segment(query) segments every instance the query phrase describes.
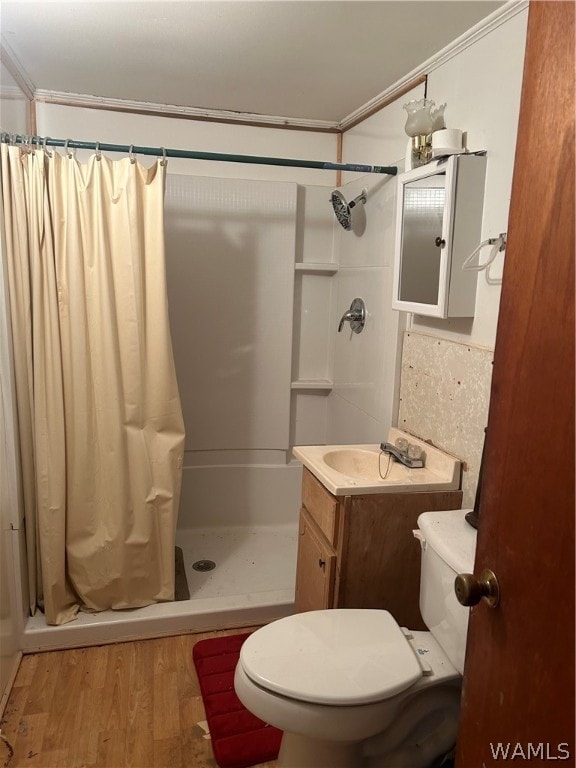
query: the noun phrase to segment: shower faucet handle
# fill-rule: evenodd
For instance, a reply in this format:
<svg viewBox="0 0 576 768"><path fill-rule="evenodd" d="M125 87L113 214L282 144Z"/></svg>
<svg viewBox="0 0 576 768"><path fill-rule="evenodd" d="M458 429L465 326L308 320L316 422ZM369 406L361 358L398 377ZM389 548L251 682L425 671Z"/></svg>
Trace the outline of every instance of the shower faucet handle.
<svg viewBox="0 0 576 768"><path fill-rule="evenodd" d="M340 320L338 328L338 332L341 332L343 328L344 322L350 322L350 328L355 333L360 333L364 328L366 317L366 309L363 299L359 298L355 298L351 304L350 309L343 314Z"/></svg>

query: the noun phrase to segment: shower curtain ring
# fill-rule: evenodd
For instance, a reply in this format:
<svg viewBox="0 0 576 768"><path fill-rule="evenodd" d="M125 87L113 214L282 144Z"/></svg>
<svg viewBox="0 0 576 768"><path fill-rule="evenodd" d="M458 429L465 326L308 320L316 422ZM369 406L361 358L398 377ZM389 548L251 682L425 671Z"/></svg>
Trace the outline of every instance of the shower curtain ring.
<svg viewBox="0 0 576 768"><path fill-rule="evenodd" d="M67 155L68 159L73 159L74 155L74 152L70 150L68 146L70 139L66 139L64 145L64 149Z"/></svg>
<svg viewBox="0 0 576 768"><path fill-rule="evenodd" d="M162 158L164 158L160 161L160 165L162 166L166 166L167 164L167 158L166 151L164 147L161 147L162 153Z"/></svg>
<svg viewBox="0 0 576 768"><path fill-rule="evenodd" d="M131 163L134 164L136 163L136 158L135 158L133 150L134 150L134 145L130 145L129 150L129 158Z"/></svg>
<svg viewBox="0 0 576 768"><path fill-rule="evenodd" d="M102 156L100 148L100 142L96 142L95 146L96 160L101 162Z"/></svg>
<svg viewBox="0 0 576 768"><path fill-rule="evenodd" d="M53 157L53 152L50 152L47 147L47 140L51 137L44 137L42 144L42 146L43 150L48 157Z"/></svg>

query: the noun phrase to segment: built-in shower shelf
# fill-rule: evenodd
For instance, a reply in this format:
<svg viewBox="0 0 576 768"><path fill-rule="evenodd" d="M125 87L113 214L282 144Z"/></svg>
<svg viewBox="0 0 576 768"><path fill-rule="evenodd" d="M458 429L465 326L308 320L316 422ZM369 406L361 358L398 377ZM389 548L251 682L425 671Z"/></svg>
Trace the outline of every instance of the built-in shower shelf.
<svg viewBox="0 0 576 768"><path fill-rule="evenodd" d="M291 389L297 391L324 391L328 392L332 390L333 386L333 381L325 379L304 379L302 380L298 380L291 383Z"/></svg>
<svg viewBox="0 0 576 768"><path fill-rule="evenodd" d="M338 272L338 265L334 263L325 263L299 262L295 264L295 271L298 272L310 274L316 274L333 275Z"/></svg>

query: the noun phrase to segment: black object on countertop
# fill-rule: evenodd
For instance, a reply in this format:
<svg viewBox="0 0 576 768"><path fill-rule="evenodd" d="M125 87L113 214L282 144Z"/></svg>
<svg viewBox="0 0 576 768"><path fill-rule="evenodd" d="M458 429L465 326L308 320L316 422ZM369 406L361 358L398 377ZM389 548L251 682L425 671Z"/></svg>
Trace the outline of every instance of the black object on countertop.
<svg viewBox="0 0 576 768"><path fill-rule="evenodd" d="M478 529L480 517L480 507L481 491L483 468L486 445L486 427L485 430L485 435L478 478L475 500L473 509L465 515L465 519L473 528Z"/></svg>

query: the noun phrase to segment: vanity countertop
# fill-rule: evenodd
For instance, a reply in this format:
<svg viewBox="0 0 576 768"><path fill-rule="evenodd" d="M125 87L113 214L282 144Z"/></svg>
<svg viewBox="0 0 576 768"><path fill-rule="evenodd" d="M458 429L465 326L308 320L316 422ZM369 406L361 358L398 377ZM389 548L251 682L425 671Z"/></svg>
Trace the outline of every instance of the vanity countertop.
<svg viewBox="0 0 576 768"><path fill-rule="evenodd" d="M426 465L422 468L411 469L394 460L380 450L380 446L376 444L297 446L293 448L293 454L332 494L339 496L386 493L421 492L444 490L455 490L460 489L461 461L409 434L395 428L390 428L388 442L394 444L398 438L404 438L422 449Z"/></svg>

